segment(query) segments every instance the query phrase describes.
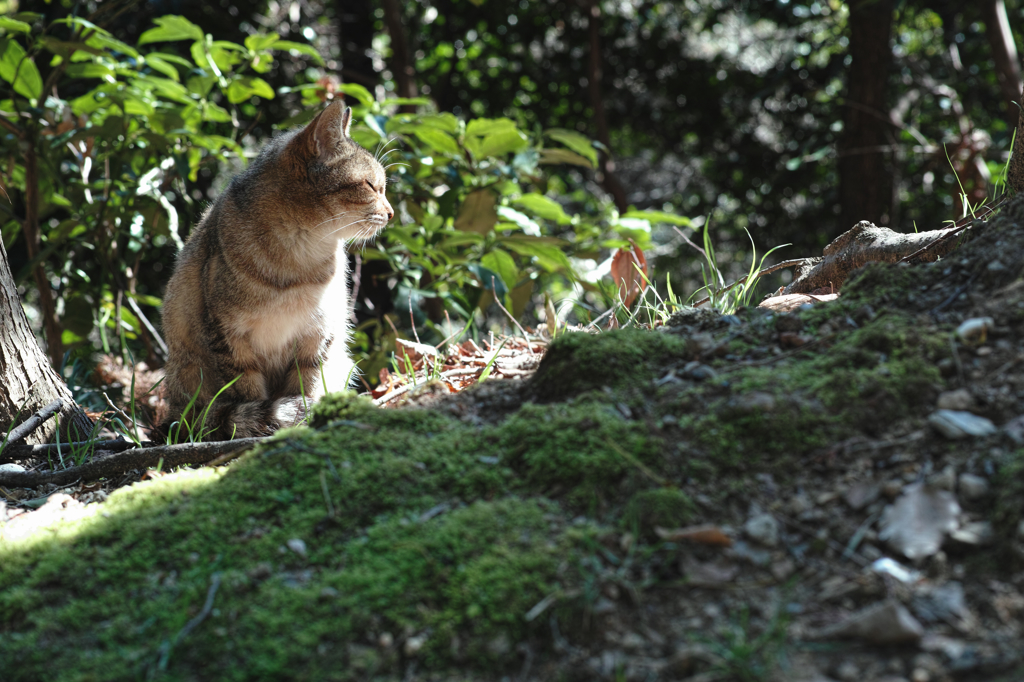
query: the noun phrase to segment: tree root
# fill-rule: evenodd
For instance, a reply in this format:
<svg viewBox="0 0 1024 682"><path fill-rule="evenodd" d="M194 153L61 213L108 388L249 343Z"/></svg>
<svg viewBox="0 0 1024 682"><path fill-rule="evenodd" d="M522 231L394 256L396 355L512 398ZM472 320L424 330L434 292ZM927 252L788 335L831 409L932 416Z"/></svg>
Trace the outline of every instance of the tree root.
<svg viewBox="0 0 1024 682"><path fill-rule="evenodd" d="M247 438L230 441L195 443L139 448L105 456L103 451L96 452L91 462L61 470L42 472L0 472L0 486L30 488L49 483L60 486L79 481L85 481L120 475L132 470L143 469L161 464L163 468L171 468L189 464L203 464L227 453L248 449L268 438Z"/></svg>

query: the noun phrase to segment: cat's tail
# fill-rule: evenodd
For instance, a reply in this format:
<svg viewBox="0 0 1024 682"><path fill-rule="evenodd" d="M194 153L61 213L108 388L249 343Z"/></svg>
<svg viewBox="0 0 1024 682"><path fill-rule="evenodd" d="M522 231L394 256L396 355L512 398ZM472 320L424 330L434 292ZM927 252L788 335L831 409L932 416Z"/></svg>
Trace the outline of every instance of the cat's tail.
<svg viewBox="0 0 1024 682"><path fill-rule="evenodd" d="M154 430L153 439L173 443L228 440L240 438L269 436L279 429L300 424L304 421L311 400L300 395L278 399L239 403L214 404L209 409L184 406L171 406Z"/></svg>

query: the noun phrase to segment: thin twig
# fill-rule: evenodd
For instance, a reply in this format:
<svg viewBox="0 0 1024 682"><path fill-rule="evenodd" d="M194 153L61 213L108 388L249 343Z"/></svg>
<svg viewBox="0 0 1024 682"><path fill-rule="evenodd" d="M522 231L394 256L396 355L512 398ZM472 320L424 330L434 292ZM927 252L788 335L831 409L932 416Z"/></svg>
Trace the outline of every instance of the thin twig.
<svg viewBox="0 0 1024 682"><path fill-rule="evenodd" d="M166 360L169 355L169 350L165 342L155 328L143 313L140 308L130 295L126 297L129 306L145 327L157 343L161 350L162 360Z"/></svg>
<svg viewBox="0 0 1024 682"><path fill-rule="evenodd" d="M32 415L24 422L10 431L10 432L4 452L8 451L12 445L24 439L34 431L42 424L60 411L64 405L62 399L56 399Z"/></svg>
<svg viewBox="0 0 1024 682"><path fill-rule="evenodd" d="M513 324L520 332L526 342L527 349L531 356L534 355L529 338L526 332L518 322L501 303L499 298L496 293L493 298L499 307L509 318ZM495 283L494 277L492 277L492 292L495 292Z"/></svg>

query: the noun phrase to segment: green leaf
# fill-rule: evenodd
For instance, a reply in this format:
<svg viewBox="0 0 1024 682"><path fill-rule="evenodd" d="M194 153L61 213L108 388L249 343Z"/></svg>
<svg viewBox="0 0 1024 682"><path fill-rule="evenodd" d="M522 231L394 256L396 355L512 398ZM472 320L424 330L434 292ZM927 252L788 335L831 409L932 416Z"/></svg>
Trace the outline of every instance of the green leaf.
<svg viewBox="0 0 1024 682"><path fill-rule="evenodd" d="M241 77L231 81L227 90L227 95L230 102L236 104L249 100L253 95L269 99L273 99L275 95L273 90L267 82L257 77Z"/></svg>
<svg viewBox="0 0 1024 682"><path fill-rule="evenodd" d="M312 58L316 64L323 65L323 59L312 45L288 41L279 40L271 46L275 50L287 50L294 51Z"/></svg>
<svg viewBox="0 0 1024 682"><path fill-rule="evenodd" d="M416 129L414 133L416 137L436 151L449 154L455 155L459 154L459 148L456 142L452 136L434 128L422 127Z"/></svg>
<svg viewBox="0 0 1024 682"><path fill-rule="evenodd" d="M39 72L34 62L26 58L26 53L19 43L12 40L0 40L0 78L12 84L14 91L29 99L38 99L42 92L42 80Z"/></svg>
<svg viewBox="0 0 1024 682"><path fill-rule="evenodd" d="M585 136L577 132L565 129L557 128L553 128L544 132L547 136L563 144L582 156L589 160L592 168L597 166L598 161L596 151L593 146L591 140Z"/></svg>
<svg viewBox="0 0 1024 682"><path fill-rule="evenodd" d="M479 279L481 287L486 290L493 290L497 297L504 298L508 290L500 274L480 264L470 264L466 268Z"/></svg>
<svg viewBox="0 0 1024 682"><path fill-rule="evenodd" d="M518 151L529 145L526 137L516 129L506 129L489 135L481 139L467 135L466 146L476 158L489 157L499 157L509 153Z"/></svg>
<svg viewBox="0 0 1024 682"><path fill-rule="evenodd" d="M145 56L145 64L154 70L170 78L176 82L180 80L178 71L166 60L160 56L153 54Z"/></svg>
<svg viewBox="0 0 1024 682"><path fill-rule="evenodd" d="M499 238L499 242L504 246L521 255L535 258L538 264L546 270L553 272L562 271L575 278L575 274L567 257L560 247L543 238L535 238L527 236L518 235Z"/></svg>
<svg viewBox="0 0 1024 682"><path fill-rule="evenodd" d="M155 42L186 40L194 40L201 41L204 37L203 31L197 26L184 17L177 15L168 15L156 18L154 22L158 26L143 33L138 42L139 45Z"/></svg>
<svg viewBox="0 0 1024 682"><path fill-rule="evenodd" d="M203 120L217 122L231 122L231 116L229 112L223 108L215 104L207 102L203 107Z"/></svg>
<svg viewBox="0 0 1024 682"><path fill-rule="evenodd" d="M28 33L31 31L31 25L27 23L5 16L0 16L0 28L10 31L14 31Z"/></svg>
<svg viewBox="0 0 1024 682"><path fill-rule="evenodd" d="M279 41L280 37L278 33L271 33L269 34L260 34L250 35L245 38L245 47L254 52L257 52L269 48Z"/></svg>
<svg viewBox="0 0 1024 682"><path fill-rule="evenodd" d="M82 63L72 65L67 68L66 72L69 77L76 78L114 78L114 71L107 67L96 63Z"/></svg>
<svg viewBox="0 0 1024 682"><path fill-rule="evenodd" d="M495 249L484 255L480 260L482 265L498 274L509 291L517 285L520 278L519 272L514 259L506 251L499 249Z"/></svg>
<svg viewBox="0 0 1024 682"><path fill-rule="evenodd" d="M539 217L558 222L560 224L567 224L571 222L571 218L567 215L561 205L551 199L539 194L527 194L514 201L514 203L524 208L529 212Z"/></svg>
<svg viewBox="0 0 1024 682"><path fill-rule="evenodd" d="M516 124L508 118L489 119L483 118L470 120L467 125L466 132L466 136L478 136L482 137L496 133L517 130Z"/></svg>
<svg viewBox="0 0 1024 682"><path fill-rule="evenodd" d="M96 32L91 35L86 42L89 47L120 53L132 58L138 57L139 53L135 48L113 37L105 32Z"/></svg>
<svg viewBox="0 0 1024 682"><path fill-rule="evenodd" d="M337 86L337 91L353 97L358 100L360 104L367 106L371 105L374 100L373 96L364 86L354 83L342 83Z"/></svg>
<svg viewBox="0 0 1024 682"><path fill-rule="evenodd" d="M665 212L650 210L630 210L621 217L625 219L638 219L645 220L653 224L662 223L666 223L678 226L688 226L692 223L689 218Z"/></svg>
<svg viewBox="0 0 1024 682"><path fill-rule="evenodd" d="M134 83L146 90L151 90L163 98L181 103L190 104L194 101L189 95L188 90L182 85L172 80L151 76L144 76L134 79Z"/></svg>
<svg viewBox="0 0 1024 682"><path fill-rule="evenodd" d="M526 215L507 206L499 206L496 211L500 217L510 221L522 229L525 234L532 236L541 236L541 229L538 224Z"/></svg>
<svg viewBox="0 0 1024 682"><path fill-rule="evenodd" d="M209 48L209 54L214 61L218 68L222 73L230 71L235 65L243 61L245 52L245 47L229 41L213 41Z"/></svg>
<svg viewBox="0 0 1024 682"><path fill-rule="evenodd" d="M541 149L539 153L539 158L538 162L541 164L568 164L580 166L593 169L594 166L588 159L572 151L564 149Z"/></svg>

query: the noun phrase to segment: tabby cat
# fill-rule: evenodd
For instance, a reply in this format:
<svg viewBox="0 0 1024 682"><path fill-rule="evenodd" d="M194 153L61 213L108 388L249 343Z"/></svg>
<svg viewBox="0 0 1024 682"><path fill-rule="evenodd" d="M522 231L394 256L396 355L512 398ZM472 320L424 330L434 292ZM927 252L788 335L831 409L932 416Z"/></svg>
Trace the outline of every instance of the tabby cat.
<svg viewBox="0 0 1024 682"><path fill-rule="evenodd" d="M179 256L164 299L163 323L169 350L164 391L169 408L157 430L163 435L177 433L176 441L201 435L210 440L265 435L303 419L305 407L327 390L346 389L354 367L348 353L347 241L369 239L382 230L395 213L385 196L385 170L377 160L350 138L351 110L334 101L302 130L274 138L244 172L234 178L197 225Z"/></svg>

